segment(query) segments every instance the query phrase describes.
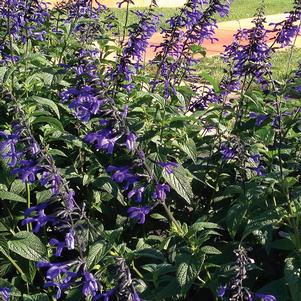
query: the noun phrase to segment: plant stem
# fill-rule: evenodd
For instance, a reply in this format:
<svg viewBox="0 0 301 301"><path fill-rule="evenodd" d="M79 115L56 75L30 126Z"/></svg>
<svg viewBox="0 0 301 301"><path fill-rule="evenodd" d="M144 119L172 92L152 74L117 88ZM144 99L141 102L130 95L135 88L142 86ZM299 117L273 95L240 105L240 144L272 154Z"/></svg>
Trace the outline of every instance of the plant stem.
<svg viewBox="0 0 301 301"><path fill-rule="evenodd" d="M11 263L21 275L22 276L26 276L22 269L21 268L12 257L10 257L6 252L2 254L11 262Z"/></svg>
<svg viewBox="0 0 301 301"><path fill-rule="evenodd" d="M31 206L31 196L30 185L27 181L26 183L26 187L27 197L27 208L30 208ZM28 225L27 223L27 231L31 232L32 228L32 226L30 222Z"/></svg>
<svg viewBox="0 0 301 301"><path fill-rule="evenodd" d="M178 222L174 217L171 212L169 208L167 206L165 202L163 202L162 205L166 212L168 216L171 221L176 227L180 234L183 234L183 231Z"/></svg>

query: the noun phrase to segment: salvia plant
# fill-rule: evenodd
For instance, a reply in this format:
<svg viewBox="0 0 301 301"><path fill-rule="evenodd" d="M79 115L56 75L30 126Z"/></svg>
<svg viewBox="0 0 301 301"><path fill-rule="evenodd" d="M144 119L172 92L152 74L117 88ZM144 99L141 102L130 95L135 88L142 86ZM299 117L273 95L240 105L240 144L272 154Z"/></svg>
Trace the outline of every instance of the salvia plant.
<svg viewBox="0 0 301 301"><path fill-rule="evenodd" d="M220 83L203 71L201 62L206 52L203 45L206 40L214 43L218 18L227 16L231 8L231 0L190 0L162 26L154 0L144 11L130 11L131 0L120 1L118 6L126 10L126 24L121 24L116 16L99 1L83 0L63 0L51 8L47 2L35 0L0 0L0 165L0 232L0 300L48 300L155 301L166 300L301 301L301 228L300 151L301 129L300 117L301 69L291 71L291 58L301 22L301 1L296 0L283 21L276 24L266 24L264 3L257 9L252 28L239 30L222 55L226 67L223 79ZM288 46L290 54L283 81L275 81L271 59L274 51ZM158 31L162 34L163 42L155 47L150 40ZM146 50L153 46L157 56L149 62L146 58ZM136 14L136 23L128 24L130 14Z"/></svg>

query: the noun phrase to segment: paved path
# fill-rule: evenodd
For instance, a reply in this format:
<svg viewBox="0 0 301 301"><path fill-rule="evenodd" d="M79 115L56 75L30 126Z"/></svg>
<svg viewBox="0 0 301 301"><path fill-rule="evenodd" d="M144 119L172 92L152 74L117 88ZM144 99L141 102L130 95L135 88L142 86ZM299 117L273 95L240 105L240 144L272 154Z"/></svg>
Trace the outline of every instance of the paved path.
<svg viewBox="0 0 301 301"><path fill-rule="evenodd" d="M247 19L243 19L238 21L231 21L221 22L218 24L218 28L214 37L219 40L213 43L206 41L203 46L207 51L207 56L210 57L220 55L224 50L224 46L230 44L233 40L233 36L239 28L249 28L253 27L252 18ZM278 14L276 15L270 15L266 17L267 24L272 23L276 23L281 21L285 19L286 14ZM163 39L161 33L155 33L151 39L150 44L153 45L160 45ZM146 60L150 60L154 58L155 53L153 48L149 47L146 53ZM301 48L301 32L300 32L296 42L296 47ZM272 35L269 36L272 38Z"/></svg>

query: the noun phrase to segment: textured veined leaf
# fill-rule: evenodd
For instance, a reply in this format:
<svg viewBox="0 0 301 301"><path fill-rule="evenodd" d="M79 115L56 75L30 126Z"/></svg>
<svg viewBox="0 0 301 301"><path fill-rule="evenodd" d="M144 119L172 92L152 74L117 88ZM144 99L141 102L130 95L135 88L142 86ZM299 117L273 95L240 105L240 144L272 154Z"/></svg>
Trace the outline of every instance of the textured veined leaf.
<svg viewBox="0 0 301 301"><path fill-rule="evenodd" d="M60 115L58 107L55 102L49 99L37 96L32 96L32 99L38 103L44 106L46 106L52 109L55 114L56 114L59 119L60 117Z"/></svg>
<svg viewBox="0 0 301 301"><path fill-rule="evenodd" d="M262 229L268 226L276 224L278 221L279 223L279 214L275 211L268 211L270 212L265 212L265 213L252 220L245 228L243 239L244 239L253 232L253 231Z"/></svg>
<svg viewBox="0 0 301 301"><path fill-rule="evenodd" d="M195 144L193 140L191 139L187 139L189 140L184 142L186 143L177 142L179 141L174 141L173 144L179 148L181 150L188 155L190 159L192 159L194 163L196 163L197 157L197 149Z"/></svg>
<svg viewBox="0 0 301 301"><path fill-rule="evenodd" d="M204 255L201 259L199 259L192 255L187 253L179 255L176 259L176 263L177 271L176 273L177 281L178 282L180 287L181 287L181 291L183 294L187 292L192 284L199 273L203 264L205 257Z"/></svg>
<svg viewBox="0 0 301 301"><path fill-rule="evenodd" d="M204 246L200 249L201 251L202 252L206 254L217 255L221 254L221 251L220 251L216 248L212 246Z"/></svg>
<svg viewBox="0 0 301 301"><path fill-rule="evenodd" d="M48 301L49 299L47 295L45 294L39 294L31 295L23 294L23 301Z"/></svg>
<svg viewBox="0 0 301 301"><path fill-rule="evenodd" d="M8 240L8 246L10 250L16 253L24 258L29 259L27 260L38 261L44 259L46 254L46 249L44 245L38 237L32 233L25 231L21 231L16 234L9 242Z"/></svg>
<svg viewBox="0 0 301 301"><path fill-rule="evenodd" d="M190 204L193 197L193 193L191 184L192 180L192 178L189 172L181 166L174 168L172 173L169 173L164 169L162 174L168 184L183 198Z"/></svg>
<svg viewBox="0 0 301 301"><path fill-rule="evenodd" d="M17 202L26 203L26 199L20 196L19 195L12 192L4 191L0 191L0 199L3 200L7 200Z"/></svg>
<svg viewBox="0 0 301 301"><path fill-rule="evenodd" d="M143 249L137 250L133 252L134 256L139 258L140 257L146 257L156 259L162 261L164 261L164 257L162 253L159 250L151 248L147 248Z"/></svg>
<svg viewBox="0 0 301 301"><path fill-rule="evenodd" d="M32 124L45 123L46 123L52 126L56 129L62 132L64 132L64 128L61 122L57 119L53 117L45 116L39 116L33 120Z"/></svg>
<svg viewBox="0 0 301 301"><path fill-rule="evenodd" d="M95 243L89 248L89 250L87 258L87 264L89 268L91 268L101 260L108 250L108 244L104 241L99 241Z"/></svg>
<svg viewBox="0 0 301 301"><path fill-rule="evenodd" d="M286 281L287 281L291 295L292 299L292 301L300 301L301 299L301 283L300 272L301 266L297 264L297 260L294 258L287 258L285 261L284 273Z"/></svg>

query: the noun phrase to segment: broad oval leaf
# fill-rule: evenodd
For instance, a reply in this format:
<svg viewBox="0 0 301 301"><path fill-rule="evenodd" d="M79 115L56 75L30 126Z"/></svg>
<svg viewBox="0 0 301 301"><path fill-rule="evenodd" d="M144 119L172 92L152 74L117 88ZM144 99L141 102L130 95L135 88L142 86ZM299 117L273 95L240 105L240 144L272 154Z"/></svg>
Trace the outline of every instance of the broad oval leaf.
<svg viewBox="0 0 301 301"><path fill-rule="evenodd" d="M32 233L25 231L21 231L16 234L9 242L8 240L8 246L10 250L25 258L29 260L35 261L39 261L43 259L45 259L46 253L46 248L38 237Z"/></svg>
<svg viewBox="0 0 301 301"><path fill-rule="evenodd" d="M188 170L187 170L181 166L174 168L172 173L169 173L164 169L162 174L166 181L180 196L186 200L188 204L190 204L193 197L193 193L191 184L192 180L192 178Z"/></svg>
<svg viewBox="0 0 301 301"><path fill-rule="evenodd" d="M0 199L3 200L7 200L17 202L26 203L26 199L22 197L15 193L6 191L0 191Z"/></svg>

